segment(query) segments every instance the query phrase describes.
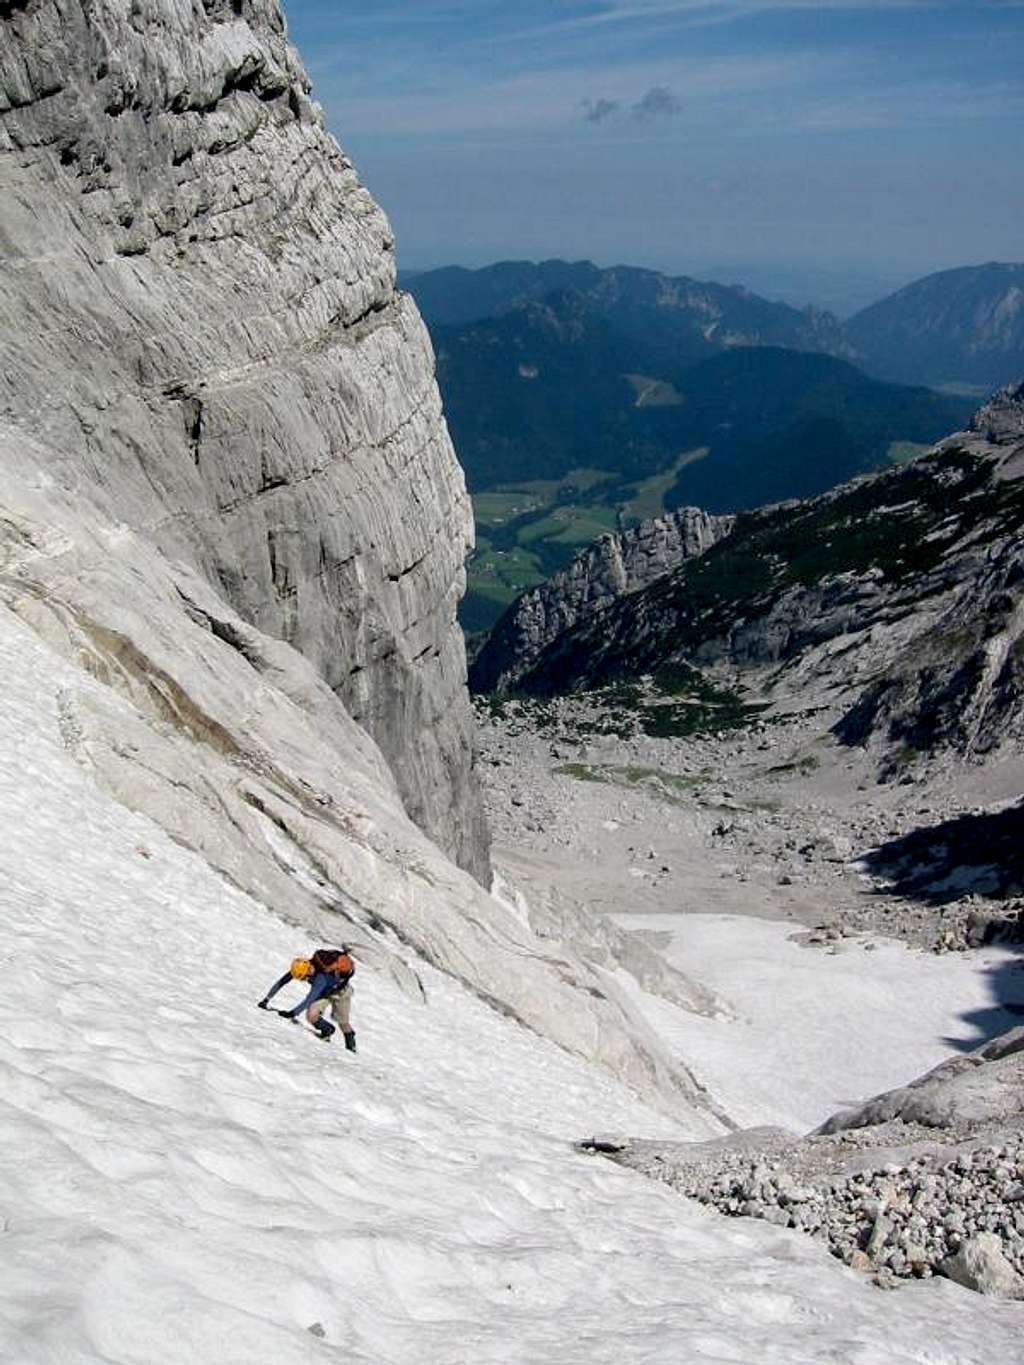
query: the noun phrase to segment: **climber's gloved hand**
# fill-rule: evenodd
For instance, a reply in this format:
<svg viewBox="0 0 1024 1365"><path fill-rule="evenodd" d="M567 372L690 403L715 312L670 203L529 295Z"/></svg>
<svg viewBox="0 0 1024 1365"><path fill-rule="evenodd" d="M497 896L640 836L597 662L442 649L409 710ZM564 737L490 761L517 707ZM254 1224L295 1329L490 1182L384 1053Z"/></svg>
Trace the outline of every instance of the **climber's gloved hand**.
<svg viewBox="0 0 1024 1365"><path fill-rule="evenodd" d="M294 1023L298 1022L297 1016L296 1016L285 1010L276 1010L279 1016Z"/></svg>

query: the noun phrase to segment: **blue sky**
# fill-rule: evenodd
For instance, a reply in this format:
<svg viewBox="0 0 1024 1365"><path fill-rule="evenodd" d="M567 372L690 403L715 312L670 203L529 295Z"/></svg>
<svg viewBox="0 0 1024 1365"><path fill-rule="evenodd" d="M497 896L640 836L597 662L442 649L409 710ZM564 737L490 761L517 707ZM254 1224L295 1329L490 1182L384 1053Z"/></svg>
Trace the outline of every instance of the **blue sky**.
<svg viewBox="0 0 1024 1365"><path fill-rule="evenodd" d="M994 259L1024 260L1024 0L789 0L285 0L290 33L302 54L330 126L395 224L403 267L483 263L501 258L561 256L656 266L673 272L738 279L769 292L847 306L934 269Z"/></svg>

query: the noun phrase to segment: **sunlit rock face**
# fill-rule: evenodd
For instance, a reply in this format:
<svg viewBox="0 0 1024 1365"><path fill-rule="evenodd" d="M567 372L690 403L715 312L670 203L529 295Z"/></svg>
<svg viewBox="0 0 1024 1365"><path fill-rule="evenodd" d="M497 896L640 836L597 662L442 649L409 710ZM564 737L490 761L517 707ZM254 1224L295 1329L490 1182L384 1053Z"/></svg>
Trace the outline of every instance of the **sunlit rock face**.
<svg viewBox="0 0 1024 1365"><path fill-rule="evenodd" d="M298 649L385 753L409 813L431 837L481 880L488 877L487 839L473 775L463 642L454 617L472 534L470 507L441 413L430 344L413 303L396 290L390 226L323 125L274 0L7 0L0 7L0 424L44 452L41 475L108 526L121 526L199 575L248 623ZM56 568L41 560L34 570L43 579Z"/></svg>

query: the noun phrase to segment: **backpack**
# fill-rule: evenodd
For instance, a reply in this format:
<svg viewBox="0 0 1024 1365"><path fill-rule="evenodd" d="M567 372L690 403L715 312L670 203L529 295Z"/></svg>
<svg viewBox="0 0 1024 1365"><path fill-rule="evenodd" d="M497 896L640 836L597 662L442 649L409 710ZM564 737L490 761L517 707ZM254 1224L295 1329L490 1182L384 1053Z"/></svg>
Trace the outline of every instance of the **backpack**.
<svg viewBox="0 0 1024 1365"><path fill-rule="evenodd" d="M311 960L304 958L297 958L292 961L289 970L290 974L293 979L300 980L306 980L312 977L316 970L314 964Z"/></svg>
<svg viewBox="0 0 1024 1365"><path fill-rule="evenodd" d="M328 948L322 948L313 953L311 960L311 965L314 971L320 973L325 973L348 979L353 973L355 969L355 962L344 949Z"/></svg>

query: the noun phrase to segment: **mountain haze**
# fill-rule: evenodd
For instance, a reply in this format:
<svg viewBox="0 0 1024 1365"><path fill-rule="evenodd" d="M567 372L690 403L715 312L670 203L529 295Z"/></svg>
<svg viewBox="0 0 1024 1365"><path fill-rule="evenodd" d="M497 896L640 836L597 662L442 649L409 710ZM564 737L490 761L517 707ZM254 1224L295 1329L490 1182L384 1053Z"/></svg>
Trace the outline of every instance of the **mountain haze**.
<svg viewBox="0 0 1024 1365"><path fill-rule="evenodd" d="M989 390L1017 379L1024 371L1024 264L993 263L940 272L916 281L857 314L845 324L845 333L870 370L885 379L932 384L973 384Z"/></svg>
<svg viewBox="0 0 1024 1365"><path fill-rule="evenodd" d="M671 277L652 271L554 260L540 263L505 262L476 272L454 267L413 276L408 282L431 326L446 414L473 497L479 537L460 618L468 630L488 629L516 595L566 566L575 550L601 535L693 503L722 514L789 497L814 495L853 475L910 456L968 418L970 402L869 377L850 360L856 349L831 315L770 302L742 288Z"/></svg>
<svg viewBox="0 0 1024 1365"><path fill-rule="evenodd" d="M883 462L892 442L931 442L968 413L962 401L870 379L849 362L823 354L773 346L732 346L697 362L680 353L674 343L638 326L634 336L615 312L596 311L585 296L572 292L550 295L491 318L456 328L437 327L433 333L446 416L473 492L513 482L558 477L580 467L607 471L619 485L664 472L685 452L707 446L706 469L691 467L679 477L675 504L704 500L713 511L731 511L769 500L815 492ZM701 493L688 488L696 477Z"/></svg>

